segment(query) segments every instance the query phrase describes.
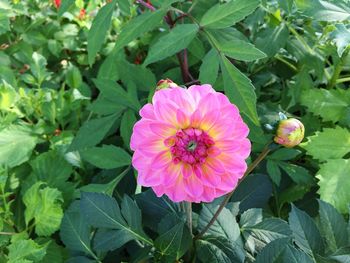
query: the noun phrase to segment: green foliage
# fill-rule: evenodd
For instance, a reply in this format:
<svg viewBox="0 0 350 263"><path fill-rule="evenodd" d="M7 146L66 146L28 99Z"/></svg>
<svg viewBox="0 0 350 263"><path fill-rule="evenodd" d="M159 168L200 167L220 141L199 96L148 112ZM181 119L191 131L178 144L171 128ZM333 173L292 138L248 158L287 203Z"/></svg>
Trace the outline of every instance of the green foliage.
<svg viewBox="0 0 350 263"><path fill-rule="evenodd" d="M102 1L62 0L58 8L53 1L0 1L0 262L20 263L103 262L267 262L289 263L294 262L349 262L349 203L350 95L349 91L350 73L350 9L348 0L232 0ZM203 231L218 209L221 198L206 204L192 204L193 227L186 222L185 205L174 203L165 196L157 197L152 190L137 186L137 172L132 167L130 140L134 125L139 119L139 110L152 99L158 80L168 78L182 86L209 83L236 104L249 127L252 152L247 164L251 164L273 136L273 131L267 131L278 121L278 111L297 118L304 123L306 134L301 147L292 149L270 146L272 152L239 185L218 217L202 236L192 237Z"/></svg>

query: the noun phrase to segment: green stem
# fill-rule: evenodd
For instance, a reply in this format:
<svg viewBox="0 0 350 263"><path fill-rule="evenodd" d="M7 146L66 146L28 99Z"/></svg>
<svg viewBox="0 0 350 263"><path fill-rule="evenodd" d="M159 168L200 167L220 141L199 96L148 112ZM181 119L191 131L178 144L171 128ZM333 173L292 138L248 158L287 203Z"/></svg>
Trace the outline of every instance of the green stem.
<svg viewBox="0 0 350 263"><path fill-rule="evenodd" d="M192 228L192 203L190 202L186 202L185 204L186 214L187 220L187 224L191 234L191 236L193 235Z"/></svg>
<svg viewBox="0 0 350 263"><path fill-rule="evenodd" d="M298 72L298 71L297 67L296 67L288 61L286 60L282 57L278 55L276 55L275 58L280 61L282 62L292 69L293 71Z"/></svg>
<svg viewBox="0 0 350 263"><path fill-rule="evenodd" d="M233 191L226 195L224 199L220 205L218 209L212 218L199 234L194 237L195 240L198 239L204 235L216 220L223 209L229 201L232 196L234 192L234 189ZM271 150L269 149L269 145L267 145L259 155L256 160L253 161L249 166L247 170L244 175L238 183L235 189L239 186L242 181L246 178L246 176L250 174L257 166L268 154Z"/></svg>
<svg viewBox="0 0 350 263"><path fill-rule="evenodd" d="M345 78L340 78L336 80L336 84L347 82L350 82L350 77L343 77Z"/></svg>
<svg viewBox="0 0 350 263"><path fill-rule="evenodd" d="M345 58L346 58L349 52L349 49L347 49L343 54L342 56L336 65L334 65L334 71L332 77L327 86L327 89L331 89L334 88L337 83L337 81L339 78L341 72L343 68L345 62Z"/></svg>

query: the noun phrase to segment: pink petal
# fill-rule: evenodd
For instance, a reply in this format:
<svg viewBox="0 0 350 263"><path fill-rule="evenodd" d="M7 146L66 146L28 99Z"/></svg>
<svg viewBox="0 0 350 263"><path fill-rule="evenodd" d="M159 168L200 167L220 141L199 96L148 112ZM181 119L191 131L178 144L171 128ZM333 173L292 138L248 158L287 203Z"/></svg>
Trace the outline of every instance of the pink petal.
<svg viewBox="0 0 350 263"><path fill-rule="evenodd" d="M182 166L182 174L184 178L186 178L190 177L193 173L192 166L186 163L183 163Z"/></svg>
<svg viewBox="0 0 350 263"><path fill-rule="evenodd" d="M211 85L206 84L204 85L194 85L189 87L187 91L191 96L196 104L197 106L202 97L203 98L209 93L215 93L215 91L211 86Z"/></svg>
<svg viewBox="0 0 350 263"><path fill-rule="evenodd" d="M177 122L179 126L179 128L184 129L186 129L190 124L190 119L182 110L178 109L176 113Z"/></svg>
<svg viewBox="0 0 350 263"><path fill-rule="evenodd" d="M139 112L140 116L144 118L151 119L153 120L156 119L154 111L154 108L152 104L148 103L149 104L144 105Z"/></svg>
<svg viewBox="0 0 350 263"><path fill-rule="evenodd" d="M156 155L152 160L152 169L156 170L159 169L160 169L168 165L172 162L172 158L171 154L169 150L167 150L162 152L161 152Z"/></svg>
<svg viewBox="0 0 350 263"><path fill-rule="evenodd" d="M215 158L207 157L206 162L205 160L205 165L207 166L215 172L215 173L220 174L225 173L225 168L222 162Z"/></svg>
<svg viewBox="0 0 350 263"><path fill-rule="evenodd" d="M175 134L177 130L174 126L169 124L157 122L152 122L149 126L151 131L155 134L163 138L167 138L171 136L175 135Z"/></svg>
<svg viewBox="0 0 350 263"><path fill-rule="evenodd" d="M193 114L192 113L190 121L191 123L191 127L196 128L198 128L200 124L202 119L202 115L200 109L196 109L198 110L195 110Z"/></svg>
<svg viewBox="0 0 350 263"><path fill-rule="evenodd" d="M193 196L196 200L202 195L203 191L203 186L201 182L196 176L192 175L191 177L185 179L184 183L185 187L185 189L188 195Z"/></svg>

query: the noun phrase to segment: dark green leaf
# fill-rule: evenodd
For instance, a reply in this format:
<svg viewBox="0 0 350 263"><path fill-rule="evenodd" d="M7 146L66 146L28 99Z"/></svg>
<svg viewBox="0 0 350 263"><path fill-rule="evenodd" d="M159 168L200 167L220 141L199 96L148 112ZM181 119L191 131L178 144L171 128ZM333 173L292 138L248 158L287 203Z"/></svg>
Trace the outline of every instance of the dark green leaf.
<svg viewBox="0 0 350 263"><path fill-rule="evenodd" d="M309 255L314 256L317 254L322 254L324 251L324 245L323 240L319 231L314 221L310 216L293 205L292 204L292 209L289 215L289 223L291 228L293 232L294 239L297 245L305 252Z"/></svg>
<svg viewBox="0 0 350 263"><path fill-rule="evenodd" d="M207 53L203 59L203 60L202 64L200 68L199 80L204 84L211 84L213 85L216 81L218 76L219 66L220 62L218 53L214 48Z"/></svg>
<svg viewBox="0 0 350 263"><path fill-rule="evenodd" d="M129 110L127 110L123 115L121 121L120 130L121 136L126 147L130 148L130 140L133 129L133 127L137 120L133 111Z"/></svg>
<svg viewBox="0 0 350 263"><path fill-rule="evenodd" d="M96 233L94 237L93 244L94 249L97 251L103 252L112 251L121 247L128 242L134 239L134 236L124 229L125 230L107 230L99 229Z"/></svg>
<svg viewBox="0 0 350 263"><path fill-rule="evenodd" d="M221 43L220 42L218 47L220 50L222 52L227 56L237 60L248 61L253 61L266 57L266 56L263 52L256 48L251 44L245 41L240 40L238 39L234 39L229 42Z"/></svg>
<svg viewBox="0 0 350 263"><path fill-rule="evenodd" d="M282 24L274 28L268 28L259 32L255 43L257 48L263 51L269 57L273 57L280 49L284 47L288 39L289 33L288 29L282 22Z"/></svg>
<svg viewBox="0 0 350 263"><path fill-rule="evenodd" d="M266 169L267 167L267 172L273 182L278 186L280 185L281 177L281 172L277 163L278 162L276 162L272 160L267 160L267 164Z"/></svg>
<svg viewBox="0 0 350 263"><path fill-rule="evenodd" d="M196 35L198 30L198 26L194 24L180 24L173 29L167 34L163 36L152 46L151 46L147 57L144 63L145 66L152 63L156 62L165 58L173 55L185 48L189 45Z"/></svg>

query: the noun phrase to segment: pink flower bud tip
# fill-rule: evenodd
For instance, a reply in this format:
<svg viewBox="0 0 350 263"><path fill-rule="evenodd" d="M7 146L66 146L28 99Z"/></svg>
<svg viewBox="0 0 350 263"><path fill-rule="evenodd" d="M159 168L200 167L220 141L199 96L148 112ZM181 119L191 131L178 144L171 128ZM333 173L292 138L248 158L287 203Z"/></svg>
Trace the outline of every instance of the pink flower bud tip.
<svg viewBox="0 0 350 263"><path fill-rule="evenodd" d="M276 135L273 140L278 144L282 145L288 148L291 148L300 144L304 137L304 131L305 133L304 125L298 120L294 118L289 118L291 119L282 120L279 122L277 130Z"/></svg>
<svg viewBox="0 0 350 263"><path fill-rule="evenodd" d="M169 79L163 79L159 81L158 81L157 85L156 90L166 89L168 88L172 88L179 87L178 85L171 80Z"/></svg>

